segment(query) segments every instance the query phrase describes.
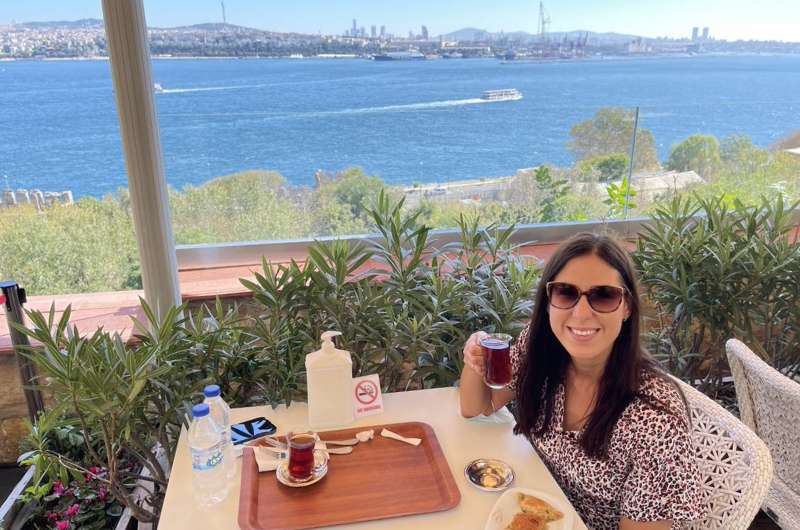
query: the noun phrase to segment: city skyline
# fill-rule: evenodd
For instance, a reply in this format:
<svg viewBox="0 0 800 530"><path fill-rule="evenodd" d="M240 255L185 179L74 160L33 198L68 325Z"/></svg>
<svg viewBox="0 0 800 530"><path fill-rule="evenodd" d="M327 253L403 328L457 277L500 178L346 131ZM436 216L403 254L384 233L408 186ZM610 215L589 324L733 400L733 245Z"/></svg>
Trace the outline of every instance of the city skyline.
<svg viewBox="0 0 800 530"><path fill-rule="evenodd" d="M429 5L419 0L375 5L363 0L345 0L338 3L334 14L329 4L319 0L308 0L301 5L282 4L279 9L266 10L264 4L251 0L225 0L227 23L280 32L317 33L342 35L354 18L370 32L371 26L385 26L388 33L404 35L410 30L417 34L424 24L432 37L468 27L494 31L537 33L538 1L505 0L491 7L473 0L463 0L455 6L441 3ZM766 40L799 41L800 37L796 29L796 20L800 19L800 3L796 0L763 0L755 10L750 2L739 0L674 0L667 5L648 6L634 0L607 0L598 5L587 0L562 0L544 3L551 22L548 29L553 32L582 30L623 33L651 37L690 38L694 27L710 27L710 38L733 40ZM103 18L100 0L73 0L67 3L54 0L36 0L31 2L0 6L0 23ZM146 16L150 27L170 27L222 21L222 10L219 0L157 2L153 0L145 0Z"/></svg>

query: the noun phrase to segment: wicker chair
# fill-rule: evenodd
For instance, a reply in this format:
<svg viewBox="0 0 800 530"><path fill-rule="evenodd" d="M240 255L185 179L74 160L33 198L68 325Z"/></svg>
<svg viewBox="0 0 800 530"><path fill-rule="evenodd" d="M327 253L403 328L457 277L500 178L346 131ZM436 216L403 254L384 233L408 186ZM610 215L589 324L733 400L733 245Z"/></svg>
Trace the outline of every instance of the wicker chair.
<svg viewBox="0 0 800 530"><path fill-rule="evenodd" d="M746 530L754 519L766 494L772 475L772 461L766 445L746 426L716 402L692 387L676 379L686 397L691 410L692 430L692 439L695 445L696 459L703 481L703 488L709 507L709 513L706 519L695 522L688 527L692 530Z"/></svg>
<svg viewBox="0 0 800 530"><path fill-rule="evenodd" d="M726 344L727 354L735 384L742 421L752 429L769 447L774 460L774 476L763 505L783 530L800 530L800 451L798 447L798 427L800 423L800 384L786 377L766 363L740 341L731 338Z"/></svg>

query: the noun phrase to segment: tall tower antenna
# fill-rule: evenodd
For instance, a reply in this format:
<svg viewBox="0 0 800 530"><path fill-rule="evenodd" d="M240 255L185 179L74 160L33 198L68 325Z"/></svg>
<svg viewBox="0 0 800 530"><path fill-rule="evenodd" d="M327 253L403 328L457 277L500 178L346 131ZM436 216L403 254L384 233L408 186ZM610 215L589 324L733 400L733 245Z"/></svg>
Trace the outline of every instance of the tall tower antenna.
<svg viewBox="0 0 800 530"><path fill-rule="evenodd" d="M225 24L227 23L226 18L225 6L224 1L221 0L221 6L222 12L223 24Z"/></svg>
<svg viewBox="0 0 800 530"><path fill-rule="evenodd" d="M542 1L539 1L539 13L538 26L537 31L539 36L539 40L543 42L546 41L546 37L547 29L551 21L549 16L546 12Z"/></svg>

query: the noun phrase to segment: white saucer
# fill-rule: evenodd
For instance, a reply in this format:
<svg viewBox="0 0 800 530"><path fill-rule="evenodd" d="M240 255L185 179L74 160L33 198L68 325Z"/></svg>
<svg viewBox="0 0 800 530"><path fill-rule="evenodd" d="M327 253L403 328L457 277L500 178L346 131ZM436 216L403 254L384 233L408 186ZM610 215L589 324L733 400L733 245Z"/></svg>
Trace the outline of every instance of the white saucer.
<svg viewBox="0 0 800 530"><path fill-rule="evenodd" d="M326 456L320 451L315 451L315 466L312 472L312 476L307 480L299 482L291 477L288 470L288 461L284 460L277 466L275 474L276 478L280 483L290 487L303 487L311 485L321 480L327 474L328 468L328 464Z"/></svg>

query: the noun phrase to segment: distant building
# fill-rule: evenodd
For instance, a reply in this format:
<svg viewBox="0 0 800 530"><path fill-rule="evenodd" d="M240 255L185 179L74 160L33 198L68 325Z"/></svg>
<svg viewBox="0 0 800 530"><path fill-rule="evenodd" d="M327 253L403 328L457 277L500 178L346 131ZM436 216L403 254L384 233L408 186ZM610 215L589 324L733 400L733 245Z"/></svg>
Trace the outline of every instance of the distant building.
<svg viewBox="0 0 800 530"><path fill-rule="evenodd" d="M414 35L412 30L409 30L408 34L408 38L409 40L413 40L414 39Z"/></svg>
<svg viewBox="0 0 800 530"><path fill-rule="evenodd" d="M424 25L422 25L421 28L421 34L422 40L426 40L426 42L429 38L429 33L427 27Z"/></svg>
<svg viewBox="0 0 800 530"><path fill-rule="evenodd" d="M633 54L641 54L648 53L652 52L652 47L645 41L640 37L633 41L628 44L627 49L628 53Z"/></svg>
<svg viewBox="0 0 800 530"><path fill-rule="evenodd" d="M692 185L703 184L707 182L694 171L690 170L685 172L669 171L660 171L645 173L634 174L632 177L632 186L637 192L637 197L645 200L652 201L656 200L659 196L682 189Z"/></svg>
<svg viewBox="0 0 800 530"><path fill-rule="evenodd" d="M1 204L5 206L17 206L17 201L16 194L11 189L7 189L2 192L2 200Z"/></svg>
<svg viewBox="0 0 800 530"><path fill-rule="evenodd" d="M385 25L381 25L380 30L380 37L383 38L386 36L386 27Z"/></svg>
<svg viewBox="0 0 800 530"><path fill-rule="evenodd" d="M785 149L784 151L787 153L800 157L800 147L796 148Z"/></svg>
<svg viewBox="0 0 800 530"><path fill-rule="evenodd" d="M423 184L404 188L405 204L410 207L415 207L424 199L432 201L458 201L475 204L483 201L500 200L514 179L513 175L512 176L490 177L480 179Z"/></svg>
<svg viewBox="0 0 800 530"><path fill-rule="evenodd" d="M693 27L692 30L692 36L691 40L695 43L698 39L699 35L699 27Z"/></svg>
<svg viewBox="0 0 800 530"><path fill-rule="evenodd" d="M376 25L371 25L370 35L372 39L375 39L377 35L377 30Z"/></svg>
<svg viewBox="0 0 800 530"><path fill-rule="evenodd" d="M356 18L352 19L352 27L351 31L350 36L354 37L358 36L357 22Z"/></svg>
<svg viewBox="0 0 800 530"><path fill-rule="evenodd" d="M709 27L704 27L702 31L702 39L704 40L708 40L709 36Z"/></svg>
<svg viewBox="0 0 800 530"><path fill-rule="evenodd" d="M24 189L20 189L15 191L15 200L16 204L30 204L31 200L30 193Z"/></svg>

